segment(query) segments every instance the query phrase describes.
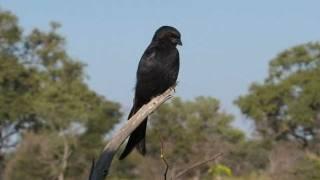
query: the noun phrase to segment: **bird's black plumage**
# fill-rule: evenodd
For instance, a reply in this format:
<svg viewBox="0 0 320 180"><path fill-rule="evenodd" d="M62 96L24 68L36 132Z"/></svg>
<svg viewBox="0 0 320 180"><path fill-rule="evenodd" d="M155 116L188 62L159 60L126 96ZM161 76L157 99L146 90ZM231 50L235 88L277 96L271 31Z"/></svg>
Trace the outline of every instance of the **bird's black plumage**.
<svg viewBox="0 0 320 180"><path fill-rule="evenodd" d="M179 53L176 47L178 45L182 45L181 40L181 36L179 32L176 28L168 26L162 26L156 31L150 44L145 51L139 63L137 73L137 80L135 88L135 95L132 109L128 117L128 119L136 113L142 106L150 101L154 97L162 93L170 87L175 84L178 76L179 68ZM138 151L143 155L146 153L145 141L145 137L147 124L147 117L140 126L135 130L131 134L127 144L119 159L123 159L136 147Z"/></svg>

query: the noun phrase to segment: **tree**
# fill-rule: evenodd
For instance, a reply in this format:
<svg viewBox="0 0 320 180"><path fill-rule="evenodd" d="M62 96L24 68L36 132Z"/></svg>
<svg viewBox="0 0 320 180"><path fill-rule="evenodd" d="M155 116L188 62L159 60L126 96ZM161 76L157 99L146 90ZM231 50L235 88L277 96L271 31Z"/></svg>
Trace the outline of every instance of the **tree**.
<svg viewBox="0 0 320 180"><path fill-rule="evenodd" d="M14 54L14 44L18 42L20 38L21 34L20 28L16 25L17 21L16 17L11 14L7 12L0 12L0 73L0 125L0 152L3 148L7 148L11 146L8 142L9 138L14 132L16 128L11 128L14 130L8 130L12 123L11 117L20 112L17 111L25 111L25 108L10 108L13 106L21 104L25 101L25 96L21 95L18 99L18 94L24 94L23 91L29 87L27 73L21 64L20 66L17 58ZM14 97L17 101L11 101Z"/></svg>
<svg viewBox="0 0 320 180"><path fill-rule="evenodd" d="M156 111L152 114L149 128L147 134L147 155L143 158L136 153L132 153L126 160L119 162L115 161L111 169L109 178L129 178L150 179L156 176L161 177L164 171L165 167L160 157L161 145L161 140L164 145L163 149L165 158L168 161L171 172L168 173L169 177L173 170L177 172L184 169L191 164L215 155L220 152L225 153L227 158L229 152L233 149L235 144L241 143L245 141L245 136L243 132L231 126L233 120L233 116L221 111L218 99L210 97L198 97L193 100L185 101L179 98L175 98L169 103L165 103ZM214 163L210 162L190 172L189 177L194 176L204 178L211 175L207 172ZM228 166L233 164L226 161L222 161Z"/></svg>
<svg viewBox="0 0 320 180"><path fill-rule="evenodd" d="M269 74L263 84L254 83L252 84L247 95L240 96L235 102L238 105L242 112L254 121L258 132L263 137L269 139L294 141L302 143L304 147L308 146L312 141L312 144L319 143L320 123L320 73L320 43L308 43L293 47L280 53L277 57L270 62Z"/></svg>
<svg viewBox="0 0 320 180"><path fill-rule="evenodd" d="M121 116L119 104L107 100L90 89L85 81L84 64L70 57L65 49L65 39L58 34L59 23L51 23L51 29L47 32L35 29L29 35L22 35L21 29L17 23L17 18L9 12L0 10L0 118L0 160L3 165L5 155L10 161L5 174L12 179L20 179L25 176L31 179L41 178L40 174L52 176L61 180L69 176L78 177L83 173L94 156L98 153L106 135L119 120ZM32 158L28 155L29 149L39 147L37 153L44 154L49 162L47 165L61 162L55 170L49 167L24 169L25 164L37 166L42 166L42 158ZM36 140L42 142L32 143ZM17 150L12 152L7 150ZM20 175L16 176L18 171Z"/></svg>

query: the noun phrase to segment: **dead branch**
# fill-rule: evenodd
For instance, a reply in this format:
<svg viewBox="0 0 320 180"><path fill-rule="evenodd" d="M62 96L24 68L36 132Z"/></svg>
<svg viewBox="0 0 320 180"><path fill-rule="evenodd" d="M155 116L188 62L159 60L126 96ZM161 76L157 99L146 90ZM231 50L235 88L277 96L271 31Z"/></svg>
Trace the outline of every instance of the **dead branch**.
<svg viewBox="0 0 320 180"><path fill-rule="evenodd" d="M159 136L161 145L160 154L160 156L165 165L166 168L164 173L163 176L164 176L164 180L167 180L167 174L169 169L169 165L165 157L164 152L164 143L162 138L160 137L162 136Z"/></svg>
<svg viewBox="0 0 320 180"><path fill-rule="evenodd" d="M111 163L116 152L120 146L133 131L142 123L145 118L155 110L163 103L168 100L172 97L175 91L173 86L167 90L162 94L152 99L149 103L145 105L133 116L128 120L125 124L113 137L108 143L105 147L99 158L96 163L92 165L89 177L89 180L104 180L108 173Z"/></svg>
<svg viewBox="0 0 320 180"><path fill-rule="evenodd" d="M173 179L177 179L180 178L188 172L191 171L191 170L196 168L211 161L213 161L217 159L218 158L224 154L220 152L221 153L219 153L208 159L201 161L197 162L193 164L189 167L176 174Z"/></svg>

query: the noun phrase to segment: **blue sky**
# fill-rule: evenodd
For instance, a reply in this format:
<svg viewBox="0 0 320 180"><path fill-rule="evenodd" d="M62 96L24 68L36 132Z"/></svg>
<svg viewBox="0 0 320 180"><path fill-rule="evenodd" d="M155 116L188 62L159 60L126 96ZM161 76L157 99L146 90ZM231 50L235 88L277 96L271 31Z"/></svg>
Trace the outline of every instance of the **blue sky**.
<svg viewBox="0 0 320 180"><path fill-rule="evenodd" d="M19 17L20 23L26 32L35 27L47 30L49 21L59 21L63 26L60 31L67 39L67 48L71 55L88 64L87 72L90 77L88 81L90 86L99 93L104 95L109 99L120 102L126 111L131 107L137 64L144 50L150 41L155 30L162 25L171 25L180 30L184 46L180 47L181 71L179 77L179 85L177 89L177 95L187 99L202 95L207 96L213 96L221 100L223 110L235 114L237 118L236 124L242 127L248 126L232 102L238 96L246 92L251 82L262 81L267 74L269 61L281 51L294 45L320 39L320 1L316 0L303 1L299 0L280 0L259 1L253 0L233 1L229 0L221 1L206 0L200 1L139 0L131 1L111 0L107 1L99 0L86 1L72 0L60 0L50 1L30 0L26 1L16 0L1 0L0 4L2 8L10 10Z"/></svg>

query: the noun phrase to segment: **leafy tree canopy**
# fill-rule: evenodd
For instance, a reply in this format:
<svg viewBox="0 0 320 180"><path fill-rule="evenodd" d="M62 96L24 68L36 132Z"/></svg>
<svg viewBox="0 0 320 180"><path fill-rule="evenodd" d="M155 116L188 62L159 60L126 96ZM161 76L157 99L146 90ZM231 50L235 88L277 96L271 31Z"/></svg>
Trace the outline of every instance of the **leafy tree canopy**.
<svg viewBox="0 0 320 180"><path fill-rule="evenodd" d="M119 120L121 116L119 104L110 101L90 89L86 83L86 76L84 72L85 64L71 57L66 51L65 40L58 32L59 23L51 23L51 28L48 32L37 29L32 30L29 34L23 34L16 17L9 12L0 10L0 162L2 163L8 149L13 148L20 142L25 142L17 147L16 154L11 160L6 171L11 179L21 179L21 177L28 177L35 180L41 174L57 177L62 174L70 174L74 175L80 165L82 173L101 147L105 136ZM56 169L48 168L31 168L44 165L43 158L48 158L54 165L54 161L61 162ZM27 155L29 151L38 147L37 153L32 155L40 154L39 158L32 158ZM25 168L25 164L30 164L29 169ZM66 158L65 153L71 153ZM65 162L68 167L63 167Z"/></svg>
<svg viewBox="0 0 320 180"><path fill-rule="evenodd" d="M280 53L277 57L270 62L269 74L263 84L256 83L252 84L247 95L241 96L234 102L240 107L241 111L255 122L258 132L263 136L267 138L293 140L302 142L305 147L311 142L319 141L320 115L320 57L320 43L308 43L293 47Z"/></svg>

